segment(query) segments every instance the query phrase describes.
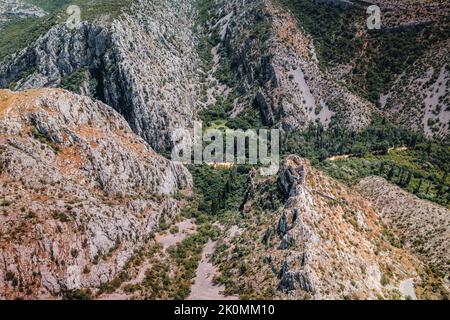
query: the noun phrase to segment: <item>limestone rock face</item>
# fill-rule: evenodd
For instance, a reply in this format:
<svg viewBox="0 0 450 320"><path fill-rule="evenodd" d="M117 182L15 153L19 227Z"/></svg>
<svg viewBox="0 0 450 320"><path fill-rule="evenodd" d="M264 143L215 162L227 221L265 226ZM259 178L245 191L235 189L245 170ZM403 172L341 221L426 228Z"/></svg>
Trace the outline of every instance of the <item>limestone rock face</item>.
<svg viewBox="0 0 450 320"><path fill-rule="evenodd" d="M233 117L246 110L250 114L259 112L262 124L272 126L278 126L287 131L306 128L311 122L319 121L326 127L334 120L349 129L358 130L369 124L373 107L370 103L352 93L344 86L333 80L331 76L320 68L312 39L299 28L295 19L290 12L285 10L274 1L248 1L244 3L238 0L228 1L220 1L216 16L221 18L210 25L223 29L221 42L218 49L221 53L220 60L239 79L236 88L242 98L235 102ZM254 110L248 111L248 105L252 105Z"/></svg>
<svg viewBox="0 0 450 320"><path fill-rule="evenodd" d="M26 297L31 298L57 296L67 290L86 288L94 289L113 278L121 271L129 257L138 250L158 227L159 219L162 215L169 217L179 212L179 203L171 197L179 190L192 187L192 178L186 169L156 154L144 140L133 133L124 119L110 107L100 102L61 90L38 89L17 93L5 90L0 91L0 198L2 202L0 210L0 293L2 298Z"/></svg>
<svg viewBox="0 0 450 320"><path fill-rule="evenodd" d="M83 22L78 29L70 30L62 25L57 25L51 28L46 34L42 36L32 45L19 52L4 63L0 64L0 87L8 87L18 90L24 90L32 88L50 87L58 85L64 77L66 77L83 68L87 68L93 72L100 69L102 65L102 58L106 53L107 48L111 45L110 33L102 27Z"/></svg>
<svg viewBox="0 0 450 320"><path fill-rule="evenodd" d="M448 276L448 261L450 257L450 241L449 237L450 223L450 210L444 207L419 198L392 184L383 178L379 177L368 177L359 182L357 187L360 192L373 202L379 211L383 213L383 218L388 226L398 234L403 243L435 271L437 276L440 278L447 294L450 292L450 286Z"/></svg>
<svg viewBox="0 0 450 320"><path fill-rule="evenodd" d="M154 2L149 0L134 1L125 12L109 24L98 22L83 22L79 28L69 31L65 25L56 25L29 47L9 58L0 65L0 87L8 87L18 90L43 87L55 87L81 71L85 77L84 82L76 84L82 92L100 99L117 110L126 118L134 132L141 136L156 149L160 151L169 149L171 145L171 133L176 128L184 128L190 126L196 111L199 88L200 61L196 49L196 41L193 31L195 12L192 2L179 0Z"/></svg>
<svg viewBox="0 0 450 320"><path fill-rule="evenodd" d="M346 298L373 299L378 297L391 298L399 295L398 290L401 281L408 278L418 278L418 271L423 268L420 262L407 250L394 247L383 234L383 221L375 207L356 192L311 167L308 161L297 156L290 156L283 162L277 181L270 179L265 181L259 177L253 182L253 197L248 197L244 208L246 216L251 217L253 207L268 200L268 184L277 183L285 203L273 213L264 213L264 218L259 217L259 243L250 241L246 245L252 247L252 253L245 262L252 265L258 264L251 275L247 274L243 283L251 283L254 290L268 290L257 285L262 279L272 279L266 274L272 274L275 278L274 282L266 280L262 283L273 283L277 299L339 299Z"/></svg>

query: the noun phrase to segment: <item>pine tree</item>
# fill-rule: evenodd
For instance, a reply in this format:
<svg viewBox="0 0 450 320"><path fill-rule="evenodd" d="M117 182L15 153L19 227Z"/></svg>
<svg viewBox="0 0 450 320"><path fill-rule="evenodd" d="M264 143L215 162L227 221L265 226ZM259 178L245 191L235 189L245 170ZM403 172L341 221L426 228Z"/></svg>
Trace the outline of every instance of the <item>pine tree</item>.
<svg viewBox="0 0 450 320"><path fill-rule="evenodd" d="M385 167L385 163L383 162L381 162L379 171L379 175L382 176L383 176Z"/></svg>
<svg viewBox="0 0 450 320"><path fill-rule="evenodd" d="M429 183L426 190L425 194L427 194L428 195L430 190L431 184L431 182L429 182Z"/></svg>

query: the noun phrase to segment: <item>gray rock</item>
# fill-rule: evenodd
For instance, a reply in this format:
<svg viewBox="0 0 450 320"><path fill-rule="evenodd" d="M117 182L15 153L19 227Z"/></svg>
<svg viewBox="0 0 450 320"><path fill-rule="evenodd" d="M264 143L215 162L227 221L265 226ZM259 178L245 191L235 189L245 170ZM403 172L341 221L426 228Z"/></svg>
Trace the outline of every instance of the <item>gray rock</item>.
<svg viewBox="0 0 450 320"><path fill-rule="evenodd" d="M9 101L0 118L0 166L2 170L0 195L1 199L12 199L10 204L1 208L0 221L0 260L4 262L0 271L0 275L9 271L20 281L19 285L0 277L0 298L15 298L20 297L35 298L61 294L61 290L83 288L94 289L113 278L124 266L135 250L139 250L157 227L159 219L163 214L169 218L179 213L179 203L171 197L180 189L192 188L192 179L187 169L160 156L141 138L133 133L124 119L112 108L100 102L61 90L40 89L17 93L0 90L0 102ZM18 290L17 285L24 290Z"/></svg>

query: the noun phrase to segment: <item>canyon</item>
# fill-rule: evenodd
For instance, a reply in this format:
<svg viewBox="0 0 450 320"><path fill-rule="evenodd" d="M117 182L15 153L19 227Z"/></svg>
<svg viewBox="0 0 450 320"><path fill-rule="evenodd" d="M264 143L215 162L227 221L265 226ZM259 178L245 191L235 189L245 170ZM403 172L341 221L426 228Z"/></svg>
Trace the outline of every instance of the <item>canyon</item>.
<svg viewBox="0 0 450 320"><path fill-rule="evenodd" d="M72 31L65 24L67 2L57 0L50 6L34 0L0 0L0 263L0 299L371 299L440 299L449 297L448 269L450 213L449 140L450 122L448 40L448 4L443 1L399 1L169 0L99 1L73 0L81 9L82 23ZM276 129L280 131L280 170L274 175L261 175L261 166L237 163L181 164L170 157L175 144L171 135L180 128L191 134L199 121L206 130ZM379 5L383 14L381 31L366 30L366 5Z"/></svg>

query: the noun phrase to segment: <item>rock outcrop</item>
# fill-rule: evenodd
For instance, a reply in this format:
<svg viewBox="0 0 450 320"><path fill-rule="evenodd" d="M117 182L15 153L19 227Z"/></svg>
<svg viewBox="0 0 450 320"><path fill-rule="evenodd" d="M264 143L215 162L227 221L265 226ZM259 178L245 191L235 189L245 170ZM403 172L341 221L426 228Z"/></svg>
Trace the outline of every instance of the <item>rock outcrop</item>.
<svg viewBox="0 0 450 320"><path fill-rule="evenodd" d="M267 184L274 184L273 180L263 180L259 177L254 184L254 197L250 197L246 206L246 216L251 217L253 212L257 217L259 244L241 237L241 242L252 248L252 253L243 261L253 266L253 272L242 277L243 284L250 284L255 291L271 290L266 287L274 284L277 291L275 297L282 299L337 299L348 298L369 299L402 297L398 290L401 281L410 278L418 278L423 266L417 259L406 250L393 246L385 235L382 219L375 207L356 192L324 175L311 167L307 160L294 156L289 156L283 163L278 179L278 186L282 196L286 199L283 206L273 213L263 212L264 218L253 211L256 206L268 199ZM268 274L272 274L277 281L271 282ZM259 287L261 281L266 284L265 288ZM250 235L250 239L258 238Z"/></svg>
<svg viewBox="0 0 450 320"><path fill-rule="evenodd" d="M249 114L259 112L262 124L270 126L278 126L287 131L305 129L310 123L318 121L327 126L334 120L350 129L357 130L365 127L370 121L372 105L353 94L344 86L338 83L320 68L315 52L313 41L298 25L292 14L273 1L248 1L244 4L240 1L222 1L218 7L216 17L226 17L227 24L212 24L211 31L223 28L222 39L219 45L220 61L237 80L236 89L240 98L234 101L233 117L247 110ZM254 106L249 112L248 106Z"/></svg>
<svg viewBox="0 0 450 320"><path fill-rule="evenodd" d="M178 212L179 204L172 196L181 189L189 188L193 185L190 175L184 167L176 165L155 153L145 141L133 133L124 119L110 107L102 103L61 90L38 89L17 93L0 90L0 182L2 186L0 193L0 298L40 298L57 297L68 291L78 289L94 289L114 278L122 269L135 250L139 249L158 227L160 217L170 218Z"/></svg>
<svg viewBox="0 0 450 320"><path fill-rule="evenodd" d="M101 21L83 22L78 29L68 30L65 25L56 25L32 45L6 60L0 66L0 87L22 90L31 88L54 87L72 81L72 86L89 89L80 91L100 99L117 110L126 118L134 132L141 136L157 150L164 151L171 147L171 133L176 128L185 128L190 126L196 112L199 89L200 63L196 49L196 38L193 33L195 14L193 2L180 0L155 2L146 0L133 1L128 9L108 24ZM74 80L80 72L85 76L83 80Z"/></svg>

